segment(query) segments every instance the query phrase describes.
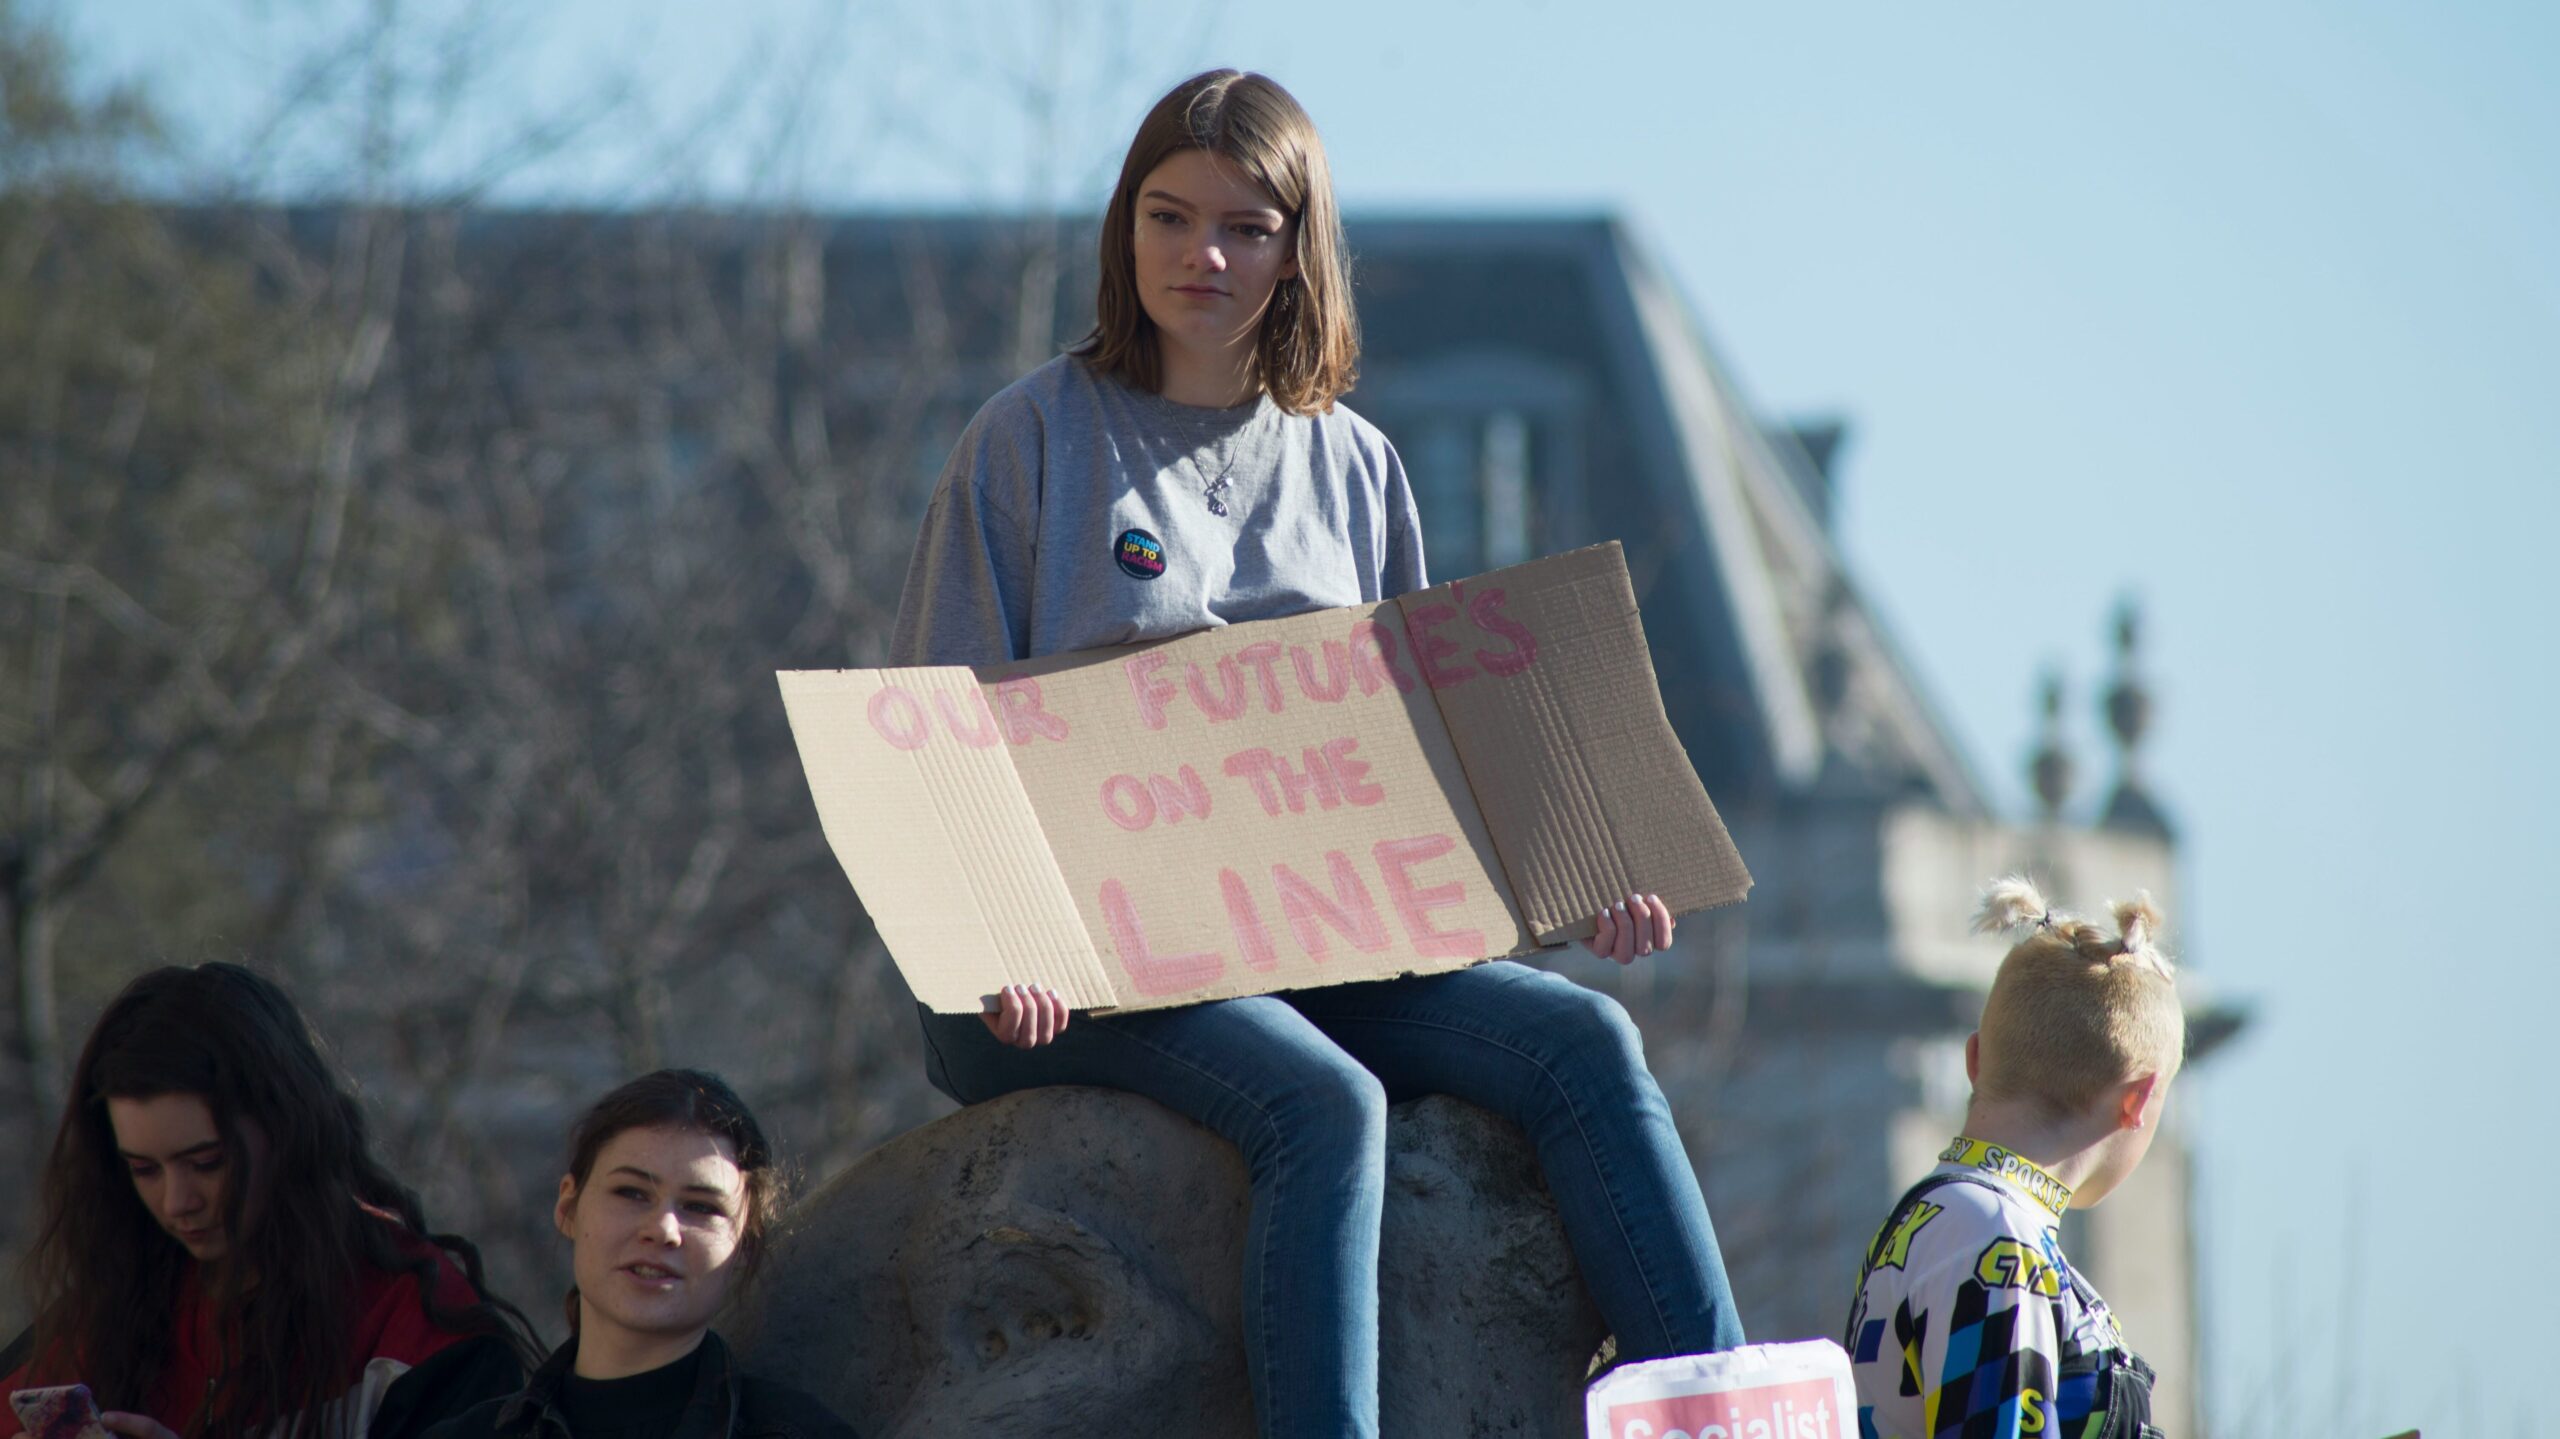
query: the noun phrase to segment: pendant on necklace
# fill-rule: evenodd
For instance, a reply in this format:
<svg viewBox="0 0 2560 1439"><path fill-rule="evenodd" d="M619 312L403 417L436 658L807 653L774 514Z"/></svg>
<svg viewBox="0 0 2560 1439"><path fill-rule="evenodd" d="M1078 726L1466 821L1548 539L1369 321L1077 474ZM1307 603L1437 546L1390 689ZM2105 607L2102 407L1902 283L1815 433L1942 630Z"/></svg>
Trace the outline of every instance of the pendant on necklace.
<svg viewBox="0 0 2560 1439"><path fill-rule="evenodd" d="M1224 518L1229 514L1229 508L1225 501L1224 496L1230 485L1229 477L1224 474L1204 485L1203 496L1211 513Z"/></svg>

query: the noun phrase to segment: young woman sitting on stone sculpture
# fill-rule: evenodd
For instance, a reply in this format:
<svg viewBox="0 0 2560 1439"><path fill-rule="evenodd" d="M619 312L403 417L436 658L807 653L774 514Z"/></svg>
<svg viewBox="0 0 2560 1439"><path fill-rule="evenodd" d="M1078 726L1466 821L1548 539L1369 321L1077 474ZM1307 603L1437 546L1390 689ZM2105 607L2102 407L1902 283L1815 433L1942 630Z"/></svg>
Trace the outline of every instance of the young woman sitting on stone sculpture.
<svg viewBox="0 0 2560 1439"><path fill-rule="evenodd" d="M571 1335L512 1397L491 1400L436 1430L431 1439L482 1439L486 1436L567 1439L850 1439L852 1430L816 1400L792 1387L741 1374L710 1324L736 1287L753 1275L783 1203L784 1178L757 1122L740 1098L716 1075L671 1068L642 1076L603 1096L576 1124L555 1204L554 1224L572 1243L573 1284L565 1304Z"/></svg>
<svg viewBox="0 0 2560 1439"><path fill-rule="evenodd" d="M137 1439L264 1432L286 1439L407 1439L487 1396L514 1389L534 1348L521 1314L487 1295L473 1246L429 1229L416 1196L372 1158L361 1108L282 989L242 967L219 963L159 969L134 981L107 1006L82 1050L40 1185L38 1227L25 1265L34 1324L0 1359L0 1393L85 1384L108 1430ZM0 1406L0 1436L19 1432L14 1406Z"/></svg>
<svg viewBox="0 0 2560 1439"><path fill-rule="evenodd" d="M1358 343L1340 222L1315 126L1282 87L1262 76L1217 70L1186 81L1156 103L1133 139L1103 221L1097 327L1083 343L996 394L965 430L933 496L906 580L891 656L897 665L990 664L1388 598L1426 585L1420 527L1403 467L1383 434L1336 401L1355 377ZM963 1103L1043 1084L1105 1085L1148 1096L1212 1128L1243 1151L1253 1187L1243 1286L1247 1356L1261 1433L1339 1438L1377 1433L1377 1269L1389 1100L1447 1092L1515 1119L1535 1142L1589 1289L1628 1359L1733 1347L1743 1339L1701 1191L1630 1019L1612 1000L1528 965L1499 962L1457 972L1073 1020L1056 994L1014 986L989 1017L924 1015L930 1078ZM1599 915L1592 949L1625 963L1672 943L1673 917L1655 896L1635 895Z"/></svg>
<svg viewBox="0 0 2560 1439"><path fill-rule="evenodd" d="M2002 960L1965 1057L1974 1089L1964 1128L1933 1171L1903 1197L1871 1245L1844 1338L1854 1363L1862 1434L1896 1439L1955 1434L2001 1439L2040 1434L2148 1437L2152 1372L2129 1348L2110 1310L2061 1252L2059 1225L2067 1209L2099 1204L2137 1168L2155 1137L2184 1051L2184 1019L2171 964L2156 946L2162 918L2146 898L2114 906L2115 932L2056 910L2023 878L1991 885L1976 923L1981 930L2026 932Z"/></svg>

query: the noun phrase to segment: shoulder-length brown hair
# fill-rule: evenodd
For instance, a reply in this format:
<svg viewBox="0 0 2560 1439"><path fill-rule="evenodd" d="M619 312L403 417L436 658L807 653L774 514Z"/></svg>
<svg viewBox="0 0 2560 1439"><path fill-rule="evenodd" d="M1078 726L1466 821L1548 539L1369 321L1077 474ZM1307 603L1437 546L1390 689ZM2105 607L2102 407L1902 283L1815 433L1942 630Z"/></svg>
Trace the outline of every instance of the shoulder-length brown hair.
<svg viewBox="0 0 2560 1439"><path fill-rule="evenodd" d="M1073 350L1124 382L1153 393L1162 388L1156 328L1141 303L1135 278L1134 235L1138 192L1146 177L1169 157L1186 149L1205 150L1233 163L1274 199L1287 217L1298 273L1280 283L1264 316L1254 356L1254 376L1284 410L1300 414L1327 412L1356 379L1359 343L1346 248L1325 154L1312 119L1282 86L1260 74L1228 69L1201 73L1173 88L1149 111L1131 142L1101 228L1097 325Z"/></svg>

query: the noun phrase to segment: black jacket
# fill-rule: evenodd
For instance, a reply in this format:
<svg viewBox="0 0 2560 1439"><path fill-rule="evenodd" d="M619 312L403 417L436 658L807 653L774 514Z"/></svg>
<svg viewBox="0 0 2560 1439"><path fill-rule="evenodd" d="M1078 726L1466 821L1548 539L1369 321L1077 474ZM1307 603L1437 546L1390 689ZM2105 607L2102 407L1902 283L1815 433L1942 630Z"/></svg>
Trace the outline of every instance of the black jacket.
<svg viewBox="0 0 2560 1439"><path fill-rule="evenodd" d="M673 1439L858 1439L853 1430L820 1402L797 1388L739 1373L718 1334L705 1332L694 1391L673 1433ZM537 1369L520 1392L504 1399L487 1401L428 1431L424 1439L576 1439L558 1405L559 1388L575 1362L576 1340L572 1336Z"/></svg>

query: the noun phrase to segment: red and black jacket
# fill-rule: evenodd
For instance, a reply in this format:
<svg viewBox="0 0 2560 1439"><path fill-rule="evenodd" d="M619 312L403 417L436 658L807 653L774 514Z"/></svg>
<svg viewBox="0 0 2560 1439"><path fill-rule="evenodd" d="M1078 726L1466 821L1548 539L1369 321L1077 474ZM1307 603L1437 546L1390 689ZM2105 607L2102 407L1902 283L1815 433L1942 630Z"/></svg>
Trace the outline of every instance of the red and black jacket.
<svg viewBox="0 0 2560 1439"><path fill-rule="evenodd" d="M526 1377L515 1350L504 1334L458 1334L435 1326L422 1301L420 1280L409 1274L372 1270L359 1283L344 1388L328 1406L319 1439L409 1439L486 1399L513 1394ZM189 1262L177 1295L172 1347L146 1405L140 1410L188 1439L220 1439L205 1433L200 1420L222 1380L223 1344L214 1307L203 1292L197 1267ZM0 1355L0 1401L20 1387L78 1381L77 1373L30 1377L30 1335L22 1335ZM435 1298L448 1313L476 1303L480 1298L462 1272L439 1250L430 1251L434 1258ZM0 1439L19 1434L15 1413L0 1403Z"/></svg>

